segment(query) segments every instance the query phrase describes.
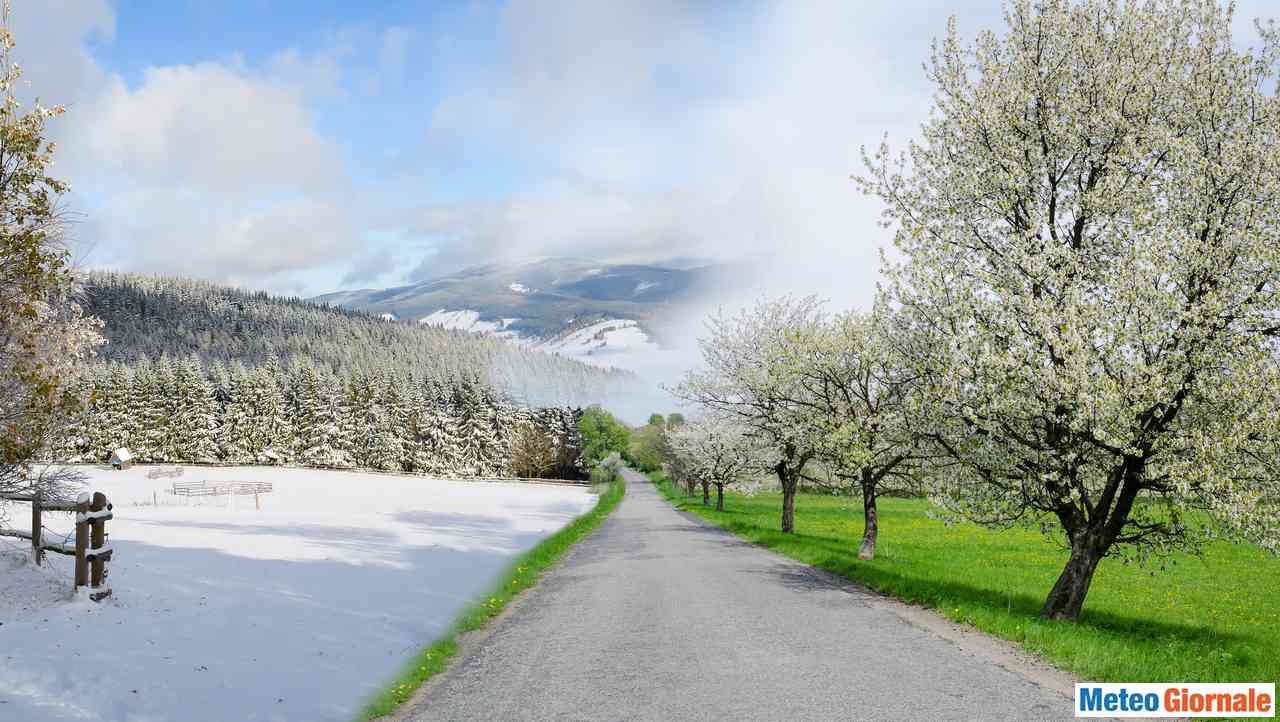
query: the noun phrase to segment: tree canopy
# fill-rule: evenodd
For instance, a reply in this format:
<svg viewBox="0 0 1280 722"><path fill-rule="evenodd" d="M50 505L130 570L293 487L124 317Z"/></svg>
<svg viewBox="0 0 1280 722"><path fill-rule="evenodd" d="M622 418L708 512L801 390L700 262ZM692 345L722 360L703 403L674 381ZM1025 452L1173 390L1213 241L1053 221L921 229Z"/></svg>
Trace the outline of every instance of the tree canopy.
<svg viewBox="0 0 1280 722"><path fill-rule="evenodd" d="M1280 550L1280 371L1276 343L1280 325L1280 103L1274 93L1280 44L1275 27L1261 27L1261 45L1244 51L1231 42L1232 9L1212 0L1160 0L1141 4L1106 0L1014 0L1006 9L1007 33L984 33L965 46L952 23L928 66L937 102L919 140L896 158L883 145L869 160L863 188L882 199L903 261L890 267L886 289L890 302L901 307L919 341L903 359L924 377L930 398L919 414L947 461L937 499L950 510L986 524L1032 523L1064 532L1071 557L1042 610L1046 617L1076 618L1100 558L1129 548L1142 557L1224 535Z"/></svg>

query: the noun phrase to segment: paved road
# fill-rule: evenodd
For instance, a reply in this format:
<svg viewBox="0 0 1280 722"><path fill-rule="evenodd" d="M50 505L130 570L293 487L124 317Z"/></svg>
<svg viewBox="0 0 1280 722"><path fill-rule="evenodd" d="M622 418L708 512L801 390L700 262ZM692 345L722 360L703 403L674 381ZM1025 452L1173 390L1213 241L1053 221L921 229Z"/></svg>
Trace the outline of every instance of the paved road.
<svg viewBox="0 0 1280 722"><path fill-rule="evenodd" d="M1055 719L1071 717L1071 700L923 628L909 623L871 594L704 525L672 509L645 480L631 472L625 501L595 534L584 541L446 675L406 715L413 720L615 720Z"/></svg>

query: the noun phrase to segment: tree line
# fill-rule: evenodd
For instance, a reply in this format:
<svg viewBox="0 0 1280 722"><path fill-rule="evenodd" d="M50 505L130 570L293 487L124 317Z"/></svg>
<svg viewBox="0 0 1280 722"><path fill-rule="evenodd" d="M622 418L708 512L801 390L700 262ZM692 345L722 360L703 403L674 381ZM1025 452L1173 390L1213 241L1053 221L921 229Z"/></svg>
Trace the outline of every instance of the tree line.
<svg viewBox="0 0 1280 722"><path fill-rule="evenodd" d="M274 359L252 368L239 363L205 365L192 356L179 362L164 356L154 362L97 364L82 372L68 385L70 394L86 400L67 421L47 453L50 460L64 462L105 462L116 448L127 447L137 461L160 463L284 464L337 469L359 468L447 477L582 477L578 411L560 407L532 409L512 403L475 375L437 376L378 369L341 376L302 358L285 365Z"/></svg>
<svg viewBox="0 0 1280 722"><path fill-rule="evenodd" d="M824 468L862 497L866 524L859 557L874 555L877 495L896 482L921 485L944 514L994 527L1036 526L1064 543L1066 562L1041 611L1045 618L1077 620L1101 558L1118 554L1145 562L1222 537L1280 553L1280 102L1275 93L1280 30L1263 26L1260 47L1242 51L1231 40L1232 11L1211 0L1167 0L1146 4L1085 0L1017 1L1008 5L1005 34L986 33L967 46L952 24L927 66L937 102L918 140L897 156L885 144L865 157L860 189L883 202L894 243L872 311L829 314L813 299L767 300L741 314L715 316L702 343L702 363L673 390L702 416L670 437L675 475L722 485L767 468L782 490L781 529L793 533L796 488Z"/></svg>

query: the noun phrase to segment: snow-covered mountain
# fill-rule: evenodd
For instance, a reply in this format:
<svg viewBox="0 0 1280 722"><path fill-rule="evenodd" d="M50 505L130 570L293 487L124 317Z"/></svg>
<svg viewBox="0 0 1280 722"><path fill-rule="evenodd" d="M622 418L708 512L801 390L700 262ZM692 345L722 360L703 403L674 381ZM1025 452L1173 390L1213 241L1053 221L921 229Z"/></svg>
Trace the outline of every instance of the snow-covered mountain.
<svg viewBox="0 0 1280 722"><path fill-rule="evenodd" d="M687 259L671 264L610 264L578 259L547 258L518 263L481 265L402 287L336 292L312 300L376 313L385 318L492 335L603 367L632 368L637 357L661 349L663 334L674 319L729 278L729 267L717 265L687 265Z"/></svg>

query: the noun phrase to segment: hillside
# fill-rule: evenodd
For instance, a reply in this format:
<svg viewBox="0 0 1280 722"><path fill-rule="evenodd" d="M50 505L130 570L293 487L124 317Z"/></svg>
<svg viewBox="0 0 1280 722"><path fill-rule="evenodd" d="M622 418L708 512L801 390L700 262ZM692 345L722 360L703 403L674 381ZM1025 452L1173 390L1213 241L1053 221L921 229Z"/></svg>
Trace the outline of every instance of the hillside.
<svg viewBox="0 0 1280 722"><path fill-rule="evenodd" d="M582 405L606 401L614 394L626 394L637 381L630 373L602 369L524 347L497 338L419 324L390 323L371 314L298 299L246 292L200 281L92 271L84 280L84 304L88 312L104 320L108 342L98 355L105 360L131 362L164 356L258 365L273 357L285 362L301 357L343 376L359 370L411 372L419 376L454 376L474 373L519 402L531 405Z"/></svg>
<svg viewBox="0 0 1280 722"><path fill-rule="evenodd" d="M680 262L659 265L609 264L579 259L545 258L520 263L477 266L402 287L338 292L316 297L313 301L362 310L403 321L490 334L598 366L627 366L629 354L658 348L667 325L684 308L715 289L729 277L729 267L714 265L689 266Z"/></svg>

